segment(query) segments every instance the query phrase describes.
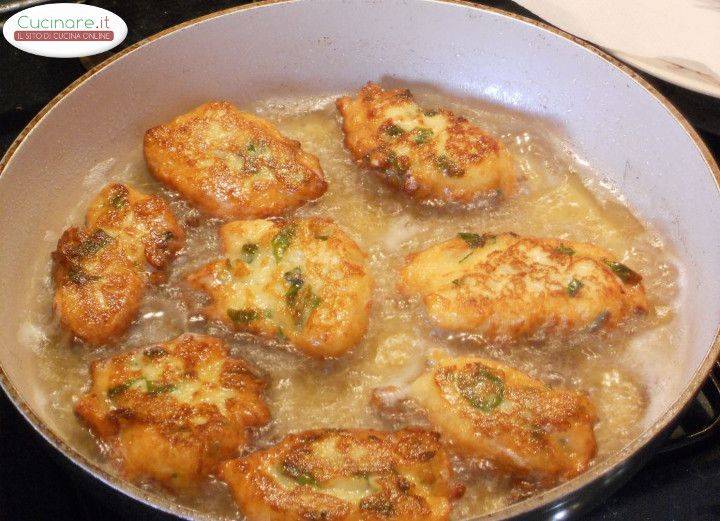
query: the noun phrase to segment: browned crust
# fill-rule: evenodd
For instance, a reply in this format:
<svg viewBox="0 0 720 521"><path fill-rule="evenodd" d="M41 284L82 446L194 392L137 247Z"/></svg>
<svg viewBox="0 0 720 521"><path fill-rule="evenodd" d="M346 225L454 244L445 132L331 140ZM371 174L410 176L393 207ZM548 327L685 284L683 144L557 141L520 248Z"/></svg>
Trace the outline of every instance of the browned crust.
<svg viewBox="0 0 720 521"><path fill-rule="evenodd" d="M89 259L80 257L77 252L86 244L92 240L93 235L86 230L73 227L64 232L53 255L54 266L53 277L56 288L54 299L54 311L59 315L62 326L87 343L96 345L116 340L129 326L138 311L142 294L146 283L144 278L130 261L126 258L118 244L109 244Z"/></svg>
<svg viewBox="0 0 720 521"><path fill-rule="evenodd" d="M237 330L246 331L267 339L284 339L307 355L318 358L328 358L341 356L358 343L367 330L371 305L372 280L367 270L366 253L330 219L309 218L307 219L263 221L233 221L222 226L220 230L224 259L207 264L189 275L187 279L189 285L210 295L213 302L203 310L207 316ZM289 318L293 308L287 301L288 283L286 277L288 270L300 269L306 281L303 288L311 288L319 300L317 306L311 308L304 324L292 324ZM288 250L287 257L297 248L303 252L304 261L299 265L275 260L272 253L272 241L281 231L293 227L294 235ZM240 297L243 302L257 301L258 293L263 293L270 302L271 309L261 310L244 303L243 308L249 307L256 313L250 321L237 321L229 318L230 302ZM268 282L261 286L241 285L238 295L233 292L233 286L244 280L256 270L263 271L267 269L272 273ZM249 241L255 243L258 248L258 258L249 264L244 262L238 251L238 245ZM254 235L256 227L263 227L262 234L251 241L249 237Z"/></svg>
<svg viewBox="0 0 720 521"><path fill-rule="evenodd" d="M597 449L593 426L597 419L596 408L584 393L568 389L550 387L509 366L487 359L471 357L441 359L436 367L418 379L413 385L412 396L426 407L431 421L451 443L451 448L459 453L491 462L499 470L544 487L572 478L587 469ZM495 393L497 389L486 378L493 378L502 383L501 400L490 408L474 405L462 393L467 391L467 384L484 383L483 392ZM478 394L478 398L489 396Z"/></svg>
<svg viewBox="0 0 720 521"><path fill-rule="evenodd" d="M388 184L423 202L471 203L484 198L510 197L517 191L517 179L511 158L499 141L468 121L446 109L424 110L417 105L408 89L385 89L370 81L360 90L355 98L347 96L338 99L336 105L343 119L344 144L358 164L375 172ZM445 128L438 135L432 129L440 118ZM402 125L415 127L403 130ZM393 111L404 115L390 115Z"/></svg>
<svg viewBox="0 0 720 521"><path fill-rule="evenodd" d="M512 233L484 234L484 245L474 250L463 238L456 237L422 251L409 255L400 275L399 291L406 296L419 295L432 319L445 329L480 333L488 340L513 340L536 334L563 334L583 330L614 329L633 316L647 313L650 308L642 282L625 283L607 264L615 259L610 252L591 244L548 238L522 237ZM584 285L575 294L569 294L567 285L574 277ZM532 260L532 254L542 254L548 262L539 263ZM543 291L529 291L529 287L543 286ZM427 275L434 269L439 275Z"/></svg>
<svg viewBox="0 0 720 521"><path fill-rule="evenodd" d="M156 194L148 195L123 184L115 183L105 187L87 210L86 226L93 229L98 228L109 230L117 229L121 233L129 236L128 239L138 241L137 248L141 248L147 262L155 269L163 269L171 262L184 243L185 233L173 214L169 205L162 197ZM118 201L127 203L121 205Z"/></svg>
<svg viewBox="0 0 720 521"><path fill-rule="evenodd" d="M255 376L246 362L238 358L231 358L225 344L219 339L203 335L184 334L172 341L139 348L117 356L97 361L91 365L92 384L89 392L80 397L74 411L95 433L110 446L114 457L119 460L125 478L134 481L150 479L175 492L192 490L224 460L235 456L247 443L247 428L262 426L270 420L270 413L262 398L265 383ZM200 374L212 363L221 363L219 384L233 395L224 401L226 410L221 411L215 403L202 401L191 403L179 402L167 388L189 382L199 382L200 390L210 385L198 380ZM143 360L171 360L151 384L153 391L132 387L133 383L142 378L142 372L132 364L132 359L139 356Z"/></svg>
<svg viewBox="0 0 720 521"><path fill-rule="evenodd" d="M136 315L146 286L151 279L157 278L146 272L146 261L152 268L160 270L166 267L184 243L184 232L175 219L167 203L158 195L145 195L123 184L111 184L104 188L89 207L86 218L86 226L80 228L72 227L63 233L53 254L53 279L55 284L54 309L64 327L88 344L95 345L116 341L127 329Z"/></svg>
<svg viewBox="0 0 720 521"><path fill-rule="evenodd" d="M395 432L368 430L348 430L320 429L289 435L276 446L224 464L220 474L229 484L235 498L249 521L258 521L323 519L328 521L371 520L446 520L449 516L451 499L457 496L459 490L451 484L452 471L449 460L436 433L420 429L407 429ZM340 498L321 488L339 480L358 478L372 479L372 492L355 502ZM266 471L269 467L292 470L295 475L304 475L305 483L288 489ZM314 447L331 444L340 459L329 461L315 456ZM414 482L424 483L425 491L412 482Z"/></svg>
<svg viewBox="0 0 720 521"><path fill-rule="evenodd" d="M176 190L193 204L210 215L226 218L261 218L281 215L321 196L328 189L318 158L304 151L299 142L285 137L268 121L248 113L242 112L229 102L218 101L204 104L166 124L149 129L144 135L144 153L149 170L156 178ZM264 153L257 152L263 146Z"/></svg>
<svg viewBox="0 0 720 521"><path fill-rule="evenodd" d="M633 441L625 450L609 456L589 470L584 476L540 496L522 502L491 516L496 519L532 512L573 492L581 491L602 477L609 478L629 468L625 463L628 458L646 452L649 446L694 397L711 370L720 352L720 330L716 329L710 348L695 372L690 382L677 399L658 419L655 425ZM14 404L50 444L89 473L102 480L136 500L152 504L166 512L188 517L197 515L197 511L163 496L132 485L114 475L67 443L41 419L20 394L4 369L0 366L0 383ZM673 105L646 80L631 68L605 52L566 32L524 16L461 0L442 0L448 3L512 18L572 42L586 49L637 82L657 100L683 128L701 152L711 171L716 183L720 183L720 170L712 154L692 126ZM0 161L0 176L27 137L58 103L97 74L109 68L114 62L163 37L174 34L192 25L240 11L276 4L287 3L293 0L263 0L256 3L230 8L189 20L160 32L136 43L113 55L91 69L60 92L29 122L12 143Z"/></svg>

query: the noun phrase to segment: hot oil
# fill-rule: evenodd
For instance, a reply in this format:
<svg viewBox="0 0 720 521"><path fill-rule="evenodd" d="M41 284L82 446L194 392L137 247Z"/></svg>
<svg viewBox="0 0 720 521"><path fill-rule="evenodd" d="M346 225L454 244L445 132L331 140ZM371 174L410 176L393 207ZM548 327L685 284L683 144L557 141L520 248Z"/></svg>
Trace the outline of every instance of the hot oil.
<svg viewBox="0 0 720 521"><path fill-rule="evenodd" d="M322 427L397 428L403 423L379 416L369 403L374 388L406 384L422 371L428 352L437 348L455 354L472 353L499 359L552 385L572 387L587 392L598 408L599 420L595 430L598 443L598 461L627 444L644 426L651 397L660 400L651 385L669 376L673 364L649 363L641 368L631 362L631 339L646 331L641 352L666 360L674 358L680 338L674 319L678 275L675 262L659 235L648 229L609 191L597 189L600 183L542 122L500 109L462 105L431 93L417 96L426 107L447 106L499 137L516 157L523 188L519 195L496 207L468 209L423 207L388 188L376 177L360 170L346 153L333 98L267 102L252 108L319 157L330 187L321 199L298 210L296 215L331 217L367 252L375 286L370 325L364 340L342 359L323 363L311 361L282 347L264 344L206 321L199 312L204 300L183 286L184 275L218 256L217 220L207 219L149 177L139 149L124 161L112 163L107 174L90 176L88 191L93 196L108 180L128 182L141 189L165 195L188 230L187 245L170 269L167 282L147 292L140 316L119 346L92 351L72 343L49 314L52 291L46 263L36 298L41 312L27 332L35 340L48 399L59 428L85 453L109 466L98 445L71 413L74 401L88 383L88 362L133 346L169 339L185 331L208 333L225 338L234 354L252 362L268 382L266 397L274 421L256 435L256 447L266 447L292 431ZM552 341L505 346L481 344L473 337L445 335L431 327L417 303L402 300L395 289L397 274L406 255L456 235L460 231L493 232L513 231L522 234L579 240L601 245L642 274L653 312L621 332L575 337L569 342ZM466 495L456 503L453 518L459 519L496 510L524 496L526 491L483 466L469 466L458 460L455 469L467 487ZM179 500L204 511L230 517L239 516L224 485L213 480L198 497ZM80 222L88 201L80 202L73 220Z"/></svg>

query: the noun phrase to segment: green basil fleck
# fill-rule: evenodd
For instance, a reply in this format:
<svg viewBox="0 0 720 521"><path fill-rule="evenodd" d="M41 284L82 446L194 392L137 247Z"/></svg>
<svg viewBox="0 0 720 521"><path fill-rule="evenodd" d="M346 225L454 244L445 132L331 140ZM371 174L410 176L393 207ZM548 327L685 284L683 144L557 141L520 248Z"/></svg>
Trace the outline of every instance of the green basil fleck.
<svg viewBox="0 0 720 521"><path fill-rule="evenodd" d="M106 394L110 398L116 397L117 396L122 393L128 389L130 385L127 383L123 383L125 384L120 384L112 387L108 389Z"/></svg>
<svg viewBox="0 0 720 521"><path fill-rule="evenodd" d="M428 128L416 128L416 134L413 141L417 144L421 144L427 141L432 138L433 134L432 130Z"/></svg>
<svg viewBox="0 0 720 521"><path fill-rule="evenodd" d="M299 468L291 462L286 461L282 465L282 473L290 477L296 481L301 485L319 486L319 484L315 478L310 472L304 471Z"/></svg>
<svg viewBox="0 0 720 521"><path fill-rule="evenodd" d="M404 133L405 132L402 128L395 124L390 124L385 130L386 133L390 136L395 137L400 135Z"/></svg>
<svg viewBox="0 0 720 521"><path fill-rule="evenodd" d="M606 260L608 259L603 259L603 262L625 283L631 285L635 285L641 282L642 278L639 274L620 262L612 261Z"/></svg>
<svg viewBox="0 0 720 521"><path fill-rule="evenodd" d="M448 177L461 177L465 174L464 170L460 168L457 164L446 156L443 154L436 157L435 164L438 170Z"/></svg>
<svg viewBox="0 0 720 521"><path fill-rule="evenodd" d="M107 390L106 394L109 398L113 398L123 393L129 389L133 384L143 379L141 378L132 378L121 384L116 385L112 387Z"/></svg>
<svg viewBox="0 0 720 521"><path fill-rule="evenodd" d="M251 264L257 256L259 248L257 244L251 243L247 243L242 246L241 251L244 262L248 264Z"/></svg>
<svg viewBox="0 0 720 521"><path fill-rule="evenodd" d="M557 253L566 255L570 256L574 255L575 251L575 250L563 244L560 245L553 250Z"/></svg>
<svg viewBox="0 0 720 521"><path fill-rule="evenodd" d="M177 387L173 384L161 384L159 385L152 381L146 379L146 390L147 394L152 395L156 395L168 393L174 391Z"/></svg>
<svg viewBox="0 0 720 521"><path fill-rule="evenodd" d="M569 296L574 297L578 294L580 290L584 285L579 279L573 278L567 286L567 292Z"/></svg>
<svg viewBox="0 0 720 521"><path fill-rule="evenodd" d="M121 209L126 205L128 201L126 197L126 194L122 193L116 193L111 196L110 201L111 206L116 209Z"/></svg>
<svg viewBox="0 0 720 521"><path fill-rule="evenodd" d="M298 286L291 298L289 294L292 289L288 291L288 303L291 314L297 327L303 327L307 322L314 309L318 307L322 300L313 291L313 289L306 285L301 288Z"/></svg>
<svg viewBox="0 0 720 521"><path fill-rule="evenodd" d="M227 313L230 319L234 322L240 324L247 324L250 322L259 318L259 314L257 310L249 308L241 309L234 309L230 308L232 309L228 309Z"/></svg>
<svg viewBox="0 0 720 521"><path fill-rule="evenodd" d="M296 479L296 480L300 485L304 485L317 486L318 484L317 482L311 475L307 474L300 474Z"/></svg>
<svg viewBox="0 0 720 521"><path fill-rule="evenodd" d="M458 237L464 240L470 248L476 248L484 246L485 242L485 236L476 233L464 232L458 233Z"/></svg>
<svg viewBox="0 0 720 521"><path fill-rule="evenodd" d="M501 404L504 398L505 385L503 380L486 369L475 367L472 372L462 371L456 375L456 385L459 392L472 406L485 412L489 412Z"/></svg>
<svg viewBox="0 0 720 521"><path fill-rule="evenodd" d="M294 269L284 273L283 278L288 282L289 286L288 290L286 292L286 300L290 305L294 304L296 298L300 289L304 283L302 272L300 267L293 268Z"/></svg>
<svg viewBox="0 0 720 521"><path fill-rule="evenodd" d="M398 157L395 152L392 151L387 154L387 162L389 166L387 173L392 176L400 178L404 176L408 169L404 165L402 161L403 157Z"/></svg>
<svg viewBox="0 0 720 521"><path fill-rule="evenodd" d="M154 359L163 357L167 355L167 351L163 348L159 346L151 346L153 347L146 348L143 352L144 355L149 358Z"/></svg>
<svg viewBox="0 0 720 521"><path fill-rule="evenodd" d="M99 280L101 278L99 276L91 275L80 266L74 263L68 270L68 277L73 284L82 285L95 280Z"/></svg>
<svg viewBox="0 0 720 521"><path fill-rule="evenodd" d="M271 243L273 254L277 263L281 260L289 247L295 234L295 224L287 224L281 228L271 241Z"/></svg>
<svg viewBox="0 0 720 521"><path fill-rule="evenodd" d="M267 145L262 142L257 142L249 141L246 147L247 152L249 156L254 156L261 155L267 152Z"/></svg>
<svg viewBox="0 0 720 521"><path fill-rule="evenodd" d="M464 262L476 249L484 247L489 241L494 241L497 236L493 234L486 233L481 235L476 233L464 232L458 233L458 237L465 241L471 251L458 261L460 263Z"/></svg>
<svg viewBox="0 0 720 521"><path fill-rule="evenodd" d="M96 253L112 241L112 237L108 233L101 229L95 231L86 239L81 243L74 253L79 257L86 257Z"/></svg>

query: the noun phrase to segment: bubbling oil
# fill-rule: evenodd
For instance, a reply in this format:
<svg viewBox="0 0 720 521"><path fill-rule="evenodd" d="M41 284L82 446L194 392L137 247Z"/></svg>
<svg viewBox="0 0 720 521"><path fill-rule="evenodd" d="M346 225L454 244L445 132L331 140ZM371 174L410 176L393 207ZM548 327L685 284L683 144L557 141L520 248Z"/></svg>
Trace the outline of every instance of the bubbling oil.
<svg viewBox="0 0 720 521"><path fill-rule="evenodd" d="M399 428L404 420L379 416L369 402L375 388L407 383L423 370L428 353L438 348L452 354L472 353L500 360L554 386L563 386L586 391L598 409L599 419L595 429L598 445L596 463L629 443L646 426L648 406L657 397L652 383L669 378L672 364L649 363L640 368L633 361L633 339L643 338L642 353L660 360L674 359L681 340L674 313L679 291L677 263L661 237L638 220L615 193L601 188L599 178L574 156L557 133L536 118L499 108L456 101L435 93L415 93L424 107L448 107L496 135L516 158L522 193L494 208L435 208L422 206L384 185L378 178L356 166L345 149L333 97L267 101L245 109L265 117L319 158L330 187L322 198L296 211L297 216L332 217L367 253L375 285L369 330L362 341L342 359L322 363L206 321L200 313L203 300L182 283L188 273L219 256L218 220L207 218L149 177L139 148L123 160L109 160L87 175L88 200L80 201L69 221L80 222L89 201L107 181L127 182L146 192L158 192L167 198L187 231L186 245L170 268L166 282L146 292L138 318L120 344L92 350L78 344L60 330L51 312L52 287L47 261L39 269L33 320L26 325L25 336L35 343L43 388L55 423L68 441L89 457L114 473L103 448L73 416L73 403L88 385L88 363L143 344L171 339L186 331L210 334L225 339L234 355L249 360L268 383L266 398L274 420L256 433L253 449L269 446L291 432L320 427ZM505 232L591 242L606 248L643 275L652 312L629 329L574 338L570 343L552 341L505 346L480 343L470 335L446 335L432 328L417 302L401 299L396 290L396 277L406 255L456 235L458 231ZM456 474L467 487L464 497L456 502L452 519L463 519L493 512L525 496L528 492L486 466L471 465L455 460ZM224 484L212 478L198 496L177 498L189 507L226 519L241 518Z"/></svg>

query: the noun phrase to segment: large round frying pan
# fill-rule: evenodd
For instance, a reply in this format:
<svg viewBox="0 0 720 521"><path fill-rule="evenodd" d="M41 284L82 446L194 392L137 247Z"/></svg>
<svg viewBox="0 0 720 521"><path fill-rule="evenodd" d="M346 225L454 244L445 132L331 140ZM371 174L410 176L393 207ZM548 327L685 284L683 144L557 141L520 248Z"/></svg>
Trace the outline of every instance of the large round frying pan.
<svg viewBox="0 0 720 521"><path fill-rule="evenodd" d="M673 364L675 392L664 394L672 398L649 411L645 430L622 450L601 461L579 477L491 516L501 518L522 515L552 516L559 520L609 493L642 464L704 381L720 349L717 337L720 314L720 194L717 186L718 168L700 139L677 111L640 77L607 55L552 28L501 12L461 3L431 0L372 2L361 0L324 1L299 0L251 5L194 20L143 41L96 67L53 100L25 129L0 163L0 225L4 249L0 261L0 300L4 306L0 318L0 381L6 393L29 421L58 451L101 481L144 503L185 518L204 519L208 516L180 505L165 497L134 486L103 470L101 464L70 442L48 406L49 401L38 385L36 354L25 342L21 325L27 312L33 269L38 259L46 259L59 235L69 212L83 195L83 176L97 162L136 150L146 129L208 99L229 99L240 105L268 97L347 92L370 80L391 79L412 84L430 84L452 96L485 100L551 121L571 147L623 193L632 209L664 234L684 266L678 310L685 341Z"/></svg>

